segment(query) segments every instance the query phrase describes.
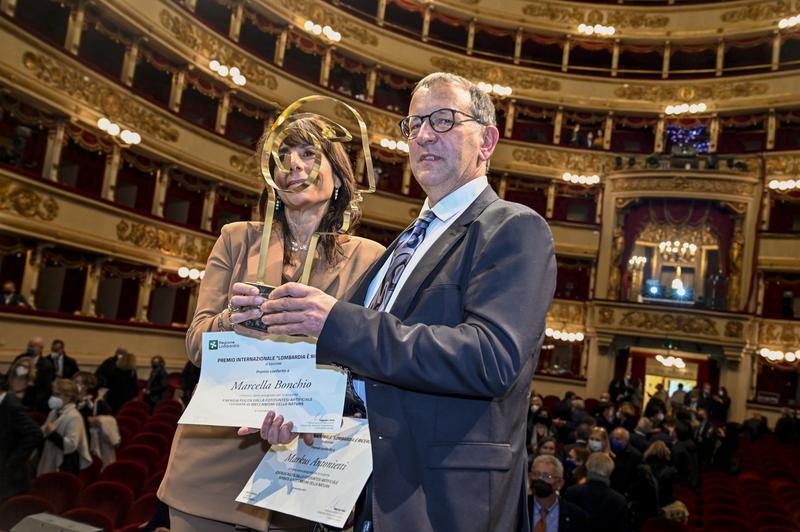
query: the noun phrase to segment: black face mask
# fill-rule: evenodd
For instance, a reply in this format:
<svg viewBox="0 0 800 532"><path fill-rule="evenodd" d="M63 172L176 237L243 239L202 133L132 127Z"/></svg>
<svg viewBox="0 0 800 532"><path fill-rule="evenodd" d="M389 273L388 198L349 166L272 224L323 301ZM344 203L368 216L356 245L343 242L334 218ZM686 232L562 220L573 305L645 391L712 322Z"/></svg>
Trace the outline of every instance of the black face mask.
<svg viewBox="0 0 800 532"><path fill-rule="evenodd" d="M553 495L554 491L553 487L549 483L542 479L538 479L534 481L533 488L535 496L539 498L547 498Z"/></svg>

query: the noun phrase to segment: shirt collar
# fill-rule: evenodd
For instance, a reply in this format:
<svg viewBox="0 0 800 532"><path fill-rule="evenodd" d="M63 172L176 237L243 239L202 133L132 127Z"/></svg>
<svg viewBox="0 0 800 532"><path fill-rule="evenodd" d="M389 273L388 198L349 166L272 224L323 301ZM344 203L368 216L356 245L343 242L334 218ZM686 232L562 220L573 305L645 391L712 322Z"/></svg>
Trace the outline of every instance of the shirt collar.
<svg viewBox="0 0 800 532"><path fill-rule="evenodd" d="M441 221L447 221L453 216L460 213L470 205L483 191L488 185L488 180L485 175L469 181L443 198L431 209L429 201L429 197L425 199L421 212L432 210L436 216Z"/></svg>
<svg viewBox="0 0 800 532"><path fill-rule="evenodd" d="M555 501L547 510L549 516L554 510L556 510L559 506L559 501L560 497L556 496ZM534 498L535 509L536 508L541 514L542 509L541 505L538 499Z"/></svg>
<svg viewBox="0 0 800 532"><path fill-rule="evenodd" d="M1 393L0 394L0 402L1 404L4 400L7 394L7 392L3 392Z"/></svg>

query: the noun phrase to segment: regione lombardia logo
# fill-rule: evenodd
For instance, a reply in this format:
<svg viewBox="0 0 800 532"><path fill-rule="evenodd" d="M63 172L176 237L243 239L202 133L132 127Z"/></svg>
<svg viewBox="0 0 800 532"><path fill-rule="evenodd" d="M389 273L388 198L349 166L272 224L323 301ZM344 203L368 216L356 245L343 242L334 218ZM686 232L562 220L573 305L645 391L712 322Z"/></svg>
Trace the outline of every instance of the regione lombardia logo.
<svg viewBox="0 0 800 532"><path fill-rule="evenodd" d="M212 350L217 350L218 348L218 340L210 340L209 343L209 349Z"/></svg>

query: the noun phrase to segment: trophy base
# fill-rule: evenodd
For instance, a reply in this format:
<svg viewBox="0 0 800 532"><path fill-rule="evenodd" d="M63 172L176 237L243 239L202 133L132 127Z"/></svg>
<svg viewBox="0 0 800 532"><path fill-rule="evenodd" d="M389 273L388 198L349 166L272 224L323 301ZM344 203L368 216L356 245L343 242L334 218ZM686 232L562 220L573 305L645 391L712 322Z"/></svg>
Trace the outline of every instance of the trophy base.
<svg viewBox="0 0 800 532"><path fill-rule="evenodd" d="M262 322L260 318L258 319L251 319L240 323L240 325L245 327L267 333L267 325ZM259 288L259 295L266 299L275 288L274 286L267 285L254 282L246 282L245 284Z"/></svg>

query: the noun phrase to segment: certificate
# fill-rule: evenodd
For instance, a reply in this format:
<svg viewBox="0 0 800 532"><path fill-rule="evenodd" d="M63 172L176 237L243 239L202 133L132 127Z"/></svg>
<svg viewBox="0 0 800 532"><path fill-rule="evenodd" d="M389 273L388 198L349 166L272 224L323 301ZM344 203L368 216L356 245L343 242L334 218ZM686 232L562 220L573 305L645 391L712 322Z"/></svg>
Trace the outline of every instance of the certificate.
<svg viewBox="0 0 800 532"><path fill-rule="evenodd" d="M273 446L266 454L236 500L245 503L337 527L343 527L360 493L372 472L372 460L369 430L367 420L345 417L340 431L335 434L326 434L316 438L310 447L299 441L290 446Z"/></svg>
<svg viewBox="0 0 800 532"><path fill-rule="evenodd" d="M260 339L239 335L233 332L203 332L201 374L196 390L178 423L238 427L261 427L266 413L272 410L294 424L294 432L336 432L340 428L347 378L345 371L333 366L316 366L316 342L306 337L279 337Z"/></svg>

